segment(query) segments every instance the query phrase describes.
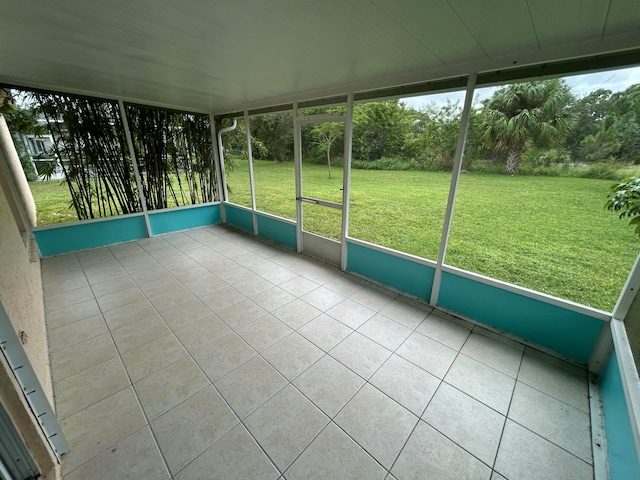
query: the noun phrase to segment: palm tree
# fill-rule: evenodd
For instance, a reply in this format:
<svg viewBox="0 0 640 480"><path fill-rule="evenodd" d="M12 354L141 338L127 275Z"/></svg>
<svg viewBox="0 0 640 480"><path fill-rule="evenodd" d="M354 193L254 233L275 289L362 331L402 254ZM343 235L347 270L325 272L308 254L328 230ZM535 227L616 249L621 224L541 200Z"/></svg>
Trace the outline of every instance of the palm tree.
<svg viewBox="0 0 640 480"><path fill-rule="evenodd" d="M482 114L481 137L486 147L505 153L507 158L506 167L507 173L514 174L518 173L522 154L528 146L547 148L559 144L574 125L575 119L569 108L574 98L569 87L564 80L553 79L551 80L513 84L498 90L485 102Z"/></svg>

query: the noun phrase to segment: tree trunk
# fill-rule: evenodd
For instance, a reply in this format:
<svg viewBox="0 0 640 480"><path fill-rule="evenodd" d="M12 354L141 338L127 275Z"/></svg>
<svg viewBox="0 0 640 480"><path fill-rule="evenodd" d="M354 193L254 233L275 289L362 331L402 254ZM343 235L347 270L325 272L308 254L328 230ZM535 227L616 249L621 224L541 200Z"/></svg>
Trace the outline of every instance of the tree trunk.
<svg viewBox="0 0 640 480"><path fill-rule="evenodd" d="M519 169L520 161L521 161L520 152L516 150L509 150L507 157L506 168L506 172L510 174L517 174Z"/></svg>
<svg viewBox="0 0 640 480"><path fill-rule="evenodd" d="M327 149L328 170L328 176L330 180L331 178L331 167L330 148L331 146L330 143Z"/></svg>

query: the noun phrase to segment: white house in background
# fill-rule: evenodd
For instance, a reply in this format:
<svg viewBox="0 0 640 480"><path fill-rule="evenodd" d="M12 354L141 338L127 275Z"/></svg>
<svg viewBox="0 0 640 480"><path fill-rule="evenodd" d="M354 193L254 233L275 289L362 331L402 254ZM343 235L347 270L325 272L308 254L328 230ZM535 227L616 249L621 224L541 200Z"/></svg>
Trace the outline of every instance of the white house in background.
<svg viewBox="0 0 640 480"><path fill-rule="evenodd" d="M64 174L59 162L56 158L53 149L54 140L51 134L38 135L30 134L23 134L22 139L23 143L26 147L28 153L35 170L38 173L40 181L45 179L41 175L46 164L56 161L56 167L50 178L52 180L60 180L64 179Z"/></svg>
<svg viewBox="0 0 640 480"><path fill-rule="evenodd" d="M28 135L23 135L23 140L25 144L32 159L41 158L48 153L51 149L53 145L53 138L50 134L38 136L30 134Z"/></svg>

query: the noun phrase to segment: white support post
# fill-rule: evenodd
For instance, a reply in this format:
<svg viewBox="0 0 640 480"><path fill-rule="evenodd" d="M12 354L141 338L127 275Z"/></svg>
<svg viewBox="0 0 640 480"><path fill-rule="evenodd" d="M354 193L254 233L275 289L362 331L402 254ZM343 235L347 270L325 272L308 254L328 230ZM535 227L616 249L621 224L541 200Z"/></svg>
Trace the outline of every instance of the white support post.
<svg viewBox="0 0 640 480"><path fill-rule="evenodd" d="M221 128L219 132L217 132L217 148L218 154L221 173L221 177L222 185L224 196L224 202L228 202L228 191L226 177L224 157L224 150L222 140L222 134L232 131L237 127L237 121L234 117L233 124L229 127Z"/></svg>
<svg viewBox="0 0 640 480"><path fill-rule="evenodd" d="M223 185L224 166L221 161L219 153L219 147L217 141L217 134L215 126L215 119L213 114L209 114L210 127L211 133L212 149L213 161L216 171L216 177L219 200L221 203L227 199L224 195L225 189Z"/></svg>
<svg viewBox="0 0 640 480"><path fill-rule="evenodd" d="M613 349L613 340L610 326L608 322L603 324L603 327L597 339L593 349L591 352L588 364L588 369L590 373L598 375L602 372Z"/></svg>
<svg viewBox="0 0 640 480"><path fill-rule="evenodd" d="M248 110L244 110L244 115L246 135L247 152L250 186L253 227L253 231L254 235L258 235L258 229L256 209L255 184L254 181L253 160L251 143L250 124L250 119Z"/></svg>
<svg viewBox="0 0 640 480"><path fill-rule="evenodd" d="M297 249L298 253L302 253L303 249L302 223L303 219L302 204L302 178L301 163L302 159L301 144L301 129L297 120L298 118L298 103L294 101L293 106L294 150L295 180L296 190L296 231Z"/></svg>
<svg viewBox="0 0 640 480"><path fill-rule="evenodd" d="M624 322L640 287L640 254L636 259L635 263L627 279L615 306L612 313L612 317L610 321L617 320ZM606 363L613 348L614 342L612 335L612 328L605 327L601 332L589 360L589 371L595 374L600 374Z"/></svg>
<svg viewBox="0 0 640 480"><path fill-rule="evenodd" d="M465 144L467 135L471 108L477 75L476 73L469 74L464 105L462 113L458 139L455 154L450 187L445 214L443 228L430 300L430 304L434 306L437 304L440 288L442 276L442 266L444 263L454 207L458 183L461 170Z"/></svg>
<svg viewBox="0 0 640 480"><path fill-rule="evenodd" d="M341 270L345 272L347 268L348 250L347 239L348 235L349 215L350 189L350 183L352 152L353 115L353 93L349 93L347 97L347 113L345 122L344 145L343 189L342 202L342 226L341 249Z"/></svg>
<svg viewBox="0 0 640 480"><path fill-rule="evenodd" d="M153 234L149 218L146 200L139 171L134 147L123 100L118 101L125 134L130 155L130 160L132 164L140 201L145 221L148 237L153 237Z"/></svg>
<svg viewBox="0 0 640 480"><path fill-rule="evenodd" d="M640 254L636 259L636 260L613 310L612 317L624 321L631 305L635 298L640 287Z"/></svg>
<svg viewBox="0 0 640 480"><path fill-rule="evenodd" d="M630 422L630 426L633 434L637 458L640 458L640 383L633 355L623 321L615 318L613 318L610 325L617 359Z"/></svg>
<svg viewBox="0 0 640 480"><path fill-rule="evenodd" d="M228 132L233 131L237 126L237 121L234 117L233 123L230 127L222 128L216 133L215 124L212 117L211 126L217 148L214 149L214 157L215 155L219 175L220 189L220 209L221 219L223 223L227 223L226 208L226 204L228 201L228 191L226 179L226 175L224 157L224 151L222 141L222 134Z"/></svg>

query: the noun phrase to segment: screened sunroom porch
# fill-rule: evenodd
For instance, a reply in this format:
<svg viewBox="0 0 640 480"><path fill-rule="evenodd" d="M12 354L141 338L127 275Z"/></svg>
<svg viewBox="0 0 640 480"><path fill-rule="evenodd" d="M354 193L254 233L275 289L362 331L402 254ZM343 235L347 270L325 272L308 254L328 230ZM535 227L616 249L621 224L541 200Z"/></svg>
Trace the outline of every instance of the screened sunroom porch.
<svg viewBox="0 0 640 480"><path fill-rule="evenodd" d="M624 327L631 324L637 277L625 268L619 274L620 301L605 308L528 287L524 278L496 278L455 262L456 228L464 195L463 159L473 93L481 87L635 65L638 57L638 8L630 1L556 3L539 0L486 6L475 2L323 2L312 6L279 2L150 4L8 2L0 22L7 40L0 44L2 86L110 105L110 120L92 132L91 139L115 129L116 162L127 175L126 188L134 202L126 212L54 226L36 227L32 201L3 141L2 208L2 407L34 467L21 478L54 472L59 459L68 478L114 477L185 478L420 478L430 473L435 478L634 478L638 469L638 381ZM467 92L456 130L458 140L433 234L428 254L381 244L355 229L349 218L359 215L350 157L354 106L370 101L455 90ZM244 202L223 165L234 122L242 124L250 137L252 117L290 111L294 151L286 214L262 209L259 172L247 172ZM201 135L210 196L182 199L169 206L150 194L151 168L145 157L141 111L148 117L179 119L175 133L197 116ZM309 190L304 161L306 125L339 124L344 132L339 185L329 198ZM326 230L315 228L314 212L326 212L332 223ZM381 228L374 218L394 212L372 213L370 229ZM108 176L90 171L87 184ZM3 443L2 465L12 459ZM246 169L253 168L249 140Z"/></svg>
<svg viewBox="0 0 640 480"><path fill-rule="evenodd" d="M224 478L232 473L216 469L236 465L238 475L294 478L315 473L321 477L355 475L363 469L365 476L407 478L429 472L438 477L536 478L544 467L548 478L590 478L607 469L600 392L587 365L614 364L598 357L598 342L611 314L598 310L351 237L328 238L304 229L304 205L340 211L342 220L348 218L348 201L336 202L301 195L296 199L301 220L297 222L226 201L156 210L33 229L43 260L43 281L56 409L72 451L62 465L69 478L101 475L122 463L131 475L140 470L183 478L198 478L207 472ZM420 457L437 443L433 454L456 457L455 465L442 465ZM111 421L111 408L122 408L123 424ZM295 181L302 187L304 164L299 156ZM196 425L206 411L215 417L214 425ZM453 215L456 181L454 171L450 206L446 215ZM226 458L240 448L252 461ZM342 193L349 195L349 171L344 168ZM219 191L226 195L224 169L219 168ZM624 389L613 380L613 397L624 398ZM301 409L294 418L282 418L282 409ZM148 451L130 450L128 442L141 442ZM196 428L205 438L187 442ZM330 449L333 442L342 442L341 453ZM196 423L177 426L192 414ZM522 450L540 453L518 458ZM302 116L300 122L316 121L313 116ZM218 426L218 414L230 428ZM461 411L446 411L453 402ZM251 469L243 474L238 462ZM347 123L348 111L338 119ZM446 255L446 233L441 254Z"/></svg>

